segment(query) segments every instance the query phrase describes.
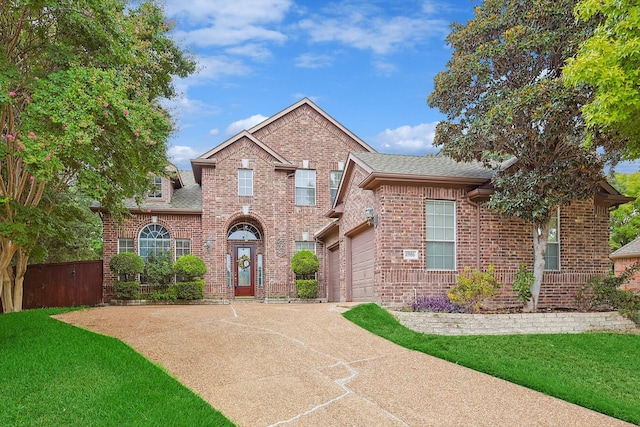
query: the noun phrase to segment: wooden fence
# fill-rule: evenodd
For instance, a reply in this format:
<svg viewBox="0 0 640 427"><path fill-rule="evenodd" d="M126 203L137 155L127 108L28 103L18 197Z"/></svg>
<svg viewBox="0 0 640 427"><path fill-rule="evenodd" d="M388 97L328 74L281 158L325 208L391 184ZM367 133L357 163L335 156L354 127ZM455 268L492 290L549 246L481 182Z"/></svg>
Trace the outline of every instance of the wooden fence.
<svg viewBox="0 0 640 427"><path fill-rule="evenodd" d="M29 265L25 274L24 285L23 309L30 309L52 307L93 306L101 304L103 300L102 284L103 280L103 260L84 261L50 264L41 264Z"/></svg>

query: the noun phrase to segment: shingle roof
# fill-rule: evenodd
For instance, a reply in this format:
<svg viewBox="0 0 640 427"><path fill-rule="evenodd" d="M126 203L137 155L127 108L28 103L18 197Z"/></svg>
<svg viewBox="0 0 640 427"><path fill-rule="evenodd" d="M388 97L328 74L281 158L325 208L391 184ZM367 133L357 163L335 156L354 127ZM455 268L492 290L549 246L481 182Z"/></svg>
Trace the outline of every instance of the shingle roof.
<svg viewBox="0 0 640 427"><path fill-rule="evenodd" d="M145 201L141 206L137 206L134 200L128 200L124 202L127 209L153 210L169 210L192 211L202 211L202 196L201 187L195 181L192 170L180 170L179 172L183 185L181 188L175 189L170 203Z"/></svg>
<svg viewBox="0 0 640 427"><path fill-rule="evenodd" d="M640 236L626 245L613 252L609 257L613 259L618 258L627 258L640 257Z"/></svg>
<svg viewBox="0 0 640 427"><path fill-rule="evenodd" d="M469 178L483 178L489 180L495 172L485 167L479 162L457 162L449 157L445 156L414 156L390 154L357 152L353 152L351 155L359 159L371 168L373 172L396 174L428 176Z"/></svg>

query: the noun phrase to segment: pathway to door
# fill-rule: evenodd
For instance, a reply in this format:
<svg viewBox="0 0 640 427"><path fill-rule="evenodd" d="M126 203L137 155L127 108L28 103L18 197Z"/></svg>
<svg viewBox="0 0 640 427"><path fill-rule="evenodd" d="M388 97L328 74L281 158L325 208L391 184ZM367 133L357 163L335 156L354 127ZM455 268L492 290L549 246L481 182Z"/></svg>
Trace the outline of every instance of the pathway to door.
<svg viewBox="0 0 640 427"><path fill-rule="evenodd" d="M335 304L279 304L233 303L228 305L182 306L105 307L65 313L59 319L101 333L119 338L150 359L165 367L169 373L194 391L240 426L562 426L629 426L629 424L478 372L413 351L407 350L367 332L342 317L341 307Z"/></svg>

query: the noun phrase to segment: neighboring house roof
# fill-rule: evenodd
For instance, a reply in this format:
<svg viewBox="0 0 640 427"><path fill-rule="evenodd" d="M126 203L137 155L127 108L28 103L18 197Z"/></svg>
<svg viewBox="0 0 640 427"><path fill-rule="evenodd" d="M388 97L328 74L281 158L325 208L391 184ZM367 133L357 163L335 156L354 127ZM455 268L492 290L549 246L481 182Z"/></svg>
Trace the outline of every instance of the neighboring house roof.
<svg viewBox="0 0 640 427"><path fill-rule="evenodd" d="M610 254L610 259L616 259L631 258L640 257L640 237L639 237Z"/></svg>

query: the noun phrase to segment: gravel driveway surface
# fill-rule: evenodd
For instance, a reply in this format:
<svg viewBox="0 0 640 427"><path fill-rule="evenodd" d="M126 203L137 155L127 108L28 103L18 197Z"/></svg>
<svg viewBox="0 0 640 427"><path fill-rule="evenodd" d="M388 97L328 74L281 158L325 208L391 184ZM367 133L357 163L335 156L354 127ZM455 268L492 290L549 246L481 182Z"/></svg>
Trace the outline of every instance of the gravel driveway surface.
<svg viewBox="0 0 640 427"><path fill-rule="evenodd" d="M618 420L469 369L400 347L359 328L340 315L344 309L335 304L278 304L235 303L227 305L112 307L94 308L56 316L63 321L122 340L151 360L160 364L171 374L240 426L626 426L631 425Z"/></svg>

